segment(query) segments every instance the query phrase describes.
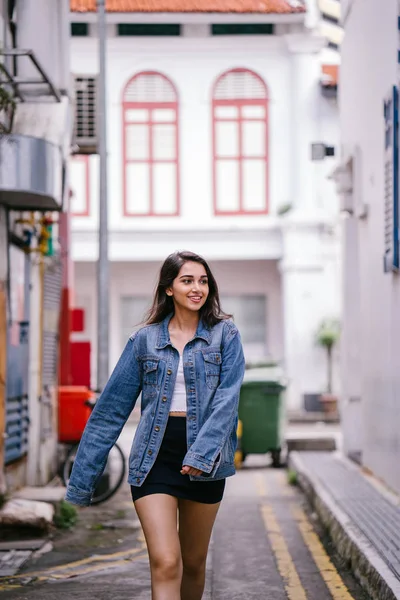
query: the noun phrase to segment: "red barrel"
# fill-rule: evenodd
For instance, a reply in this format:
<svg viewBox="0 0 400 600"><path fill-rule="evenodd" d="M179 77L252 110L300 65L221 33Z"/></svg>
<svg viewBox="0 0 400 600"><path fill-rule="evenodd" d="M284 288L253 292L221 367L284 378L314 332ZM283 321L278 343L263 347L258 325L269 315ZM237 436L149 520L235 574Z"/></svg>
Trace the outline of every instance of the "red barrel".
<svg viewBox="0 0 400 600"><path fill-rule="evenodd" d="M87 421L91 413L91 408L86 404L88 400L92 399L94 395L92 391L84 386L60 386L58 396L58 438L60 443L76 443L80 441L84 429Z"/></svg>

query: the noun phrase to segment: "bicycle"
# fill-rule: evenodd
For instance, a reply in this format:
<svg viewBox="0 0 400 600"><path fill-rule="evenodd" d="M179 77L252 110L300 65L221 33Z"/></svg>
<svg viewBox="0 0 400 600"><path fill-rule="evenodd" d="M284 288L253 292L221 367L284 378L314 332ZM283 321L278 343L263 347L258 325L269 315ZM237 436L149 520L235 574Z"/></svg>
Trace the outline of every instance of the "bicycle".
<svg viewBox="0 0 400 600"><path fill-rule="evenodd" d="M125 454L117 442L110 451L104 471L97 484L95 490L91 503L93 505L99 504L111 498L120 488L125 478L126 472L126 461ZM61 476L66 487L69 481L80 442L68 445L67 454L61 468ZM86 401L85 403L92 411L96 401Z"/></svg>

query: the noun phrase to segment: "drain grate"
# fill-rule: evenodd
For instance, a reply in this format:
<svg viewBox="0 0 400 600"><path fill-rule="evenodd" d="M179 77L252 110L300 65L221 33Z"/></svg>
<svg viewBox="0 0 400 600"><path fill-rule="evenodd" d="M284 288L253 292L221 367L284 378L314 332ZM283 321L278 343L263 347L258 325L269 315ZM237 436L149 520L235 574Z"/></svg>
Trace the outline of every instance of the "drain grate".
<svg viewBox="0 0 400 600"><path fill-rule="evenodd" d="M400 579L400 508L394 505L377 491L360 473L348 467L334 456L327 453L313 453L303 452L302 461L309 471L315 474L337 503L375 548L395 575Z"/></svg>

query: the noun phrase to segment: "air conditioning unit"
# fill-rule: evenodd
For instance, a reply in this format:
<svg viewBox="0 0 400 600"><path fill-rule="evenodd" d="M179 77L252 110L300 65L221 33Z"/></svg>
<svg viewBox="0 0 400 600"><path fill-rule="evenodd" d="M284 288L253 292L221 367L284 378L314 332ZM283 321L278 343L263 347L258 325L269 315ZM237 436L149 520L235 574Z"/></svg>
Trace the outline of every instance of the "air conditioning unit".
<svg viewBox="0 0 400 600"><path fill-rule="evenodd" d="M77 152L80 154L95 154L98 150L97 99L97 88L98 82L96 76L75 75L74 78L75 104L75 113L74 126L73 145L77 146Z"/></svg>

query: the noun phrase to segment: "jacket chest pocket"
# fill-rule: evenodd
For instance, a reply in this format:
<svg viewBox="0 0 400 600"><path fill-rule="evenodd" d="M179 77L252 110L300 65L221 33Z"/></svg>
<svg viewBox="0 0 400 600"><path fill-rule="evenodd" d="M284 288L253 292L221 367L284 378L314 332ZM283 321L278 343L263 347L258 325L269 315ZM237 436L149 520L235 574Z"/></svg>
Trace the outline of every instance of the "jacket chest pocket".
<svg viewBox="0 0 400 600"><path fill-rule="evenodd" d="M157 360L143 360L143 389L146 391L147 395L155 395L157 391L158 374L158 370L159 364Z"/></svg>
<svg viewBox="0 0 400 600"><path fill-rule="evenodd" d="M204 362L205 364L206 382L208 387L212 389L216 389L219 384L221 368L222 357L220 352L214 351L213 352L203 353Z"/></svg>

